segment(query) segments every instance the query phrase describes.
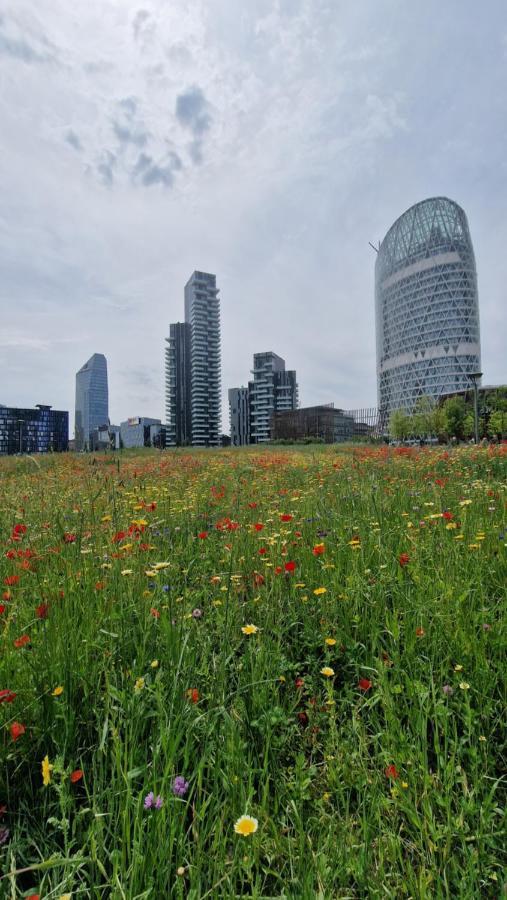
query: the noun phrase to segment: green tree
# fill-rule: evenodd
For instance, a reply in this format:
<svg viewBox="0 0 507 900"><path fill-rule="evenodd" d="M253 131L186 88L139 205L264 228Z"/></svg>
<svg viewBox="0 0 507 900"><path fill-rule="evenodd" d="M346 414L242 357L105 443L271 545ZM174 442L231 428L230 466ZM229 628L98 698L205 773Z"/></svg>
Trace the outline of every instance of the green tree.
<svg viewBox="0 0 507 900"><path fill-rule="evenodd" d="M397 410L392 412L389 421L389 433L392 438L398 440L403 440L407 438L411 431L411 418L402 410Z"/></svg>
<svg viewBox="0 0 507 900"><path fill-rule="evenodd" d="M491 413L488 425L488 435L492 437L496 437L500 438L507 434L507 412L500 410L496 410Z"/></svg>
<svg viewBox="0 0 507 900"><path fill-rule="evenodd" d="M443 406L447 425L446 430L450 437L454 437L458 439L463 439L464 435L464 423L467 412L464 398L459 395L454 397L449 397L445 402Z"/></svg>
<svg viewBox="0 0 507 900"><path fill-rule="evenodd" d="M431 435L435 433L435 403L429 396L423 396L417 399L412 417L412 430L414 434L419 437L423 437Z"/></svg>
<svg viewBox="0 0 507 900"><path fill-rule="evenodd" d="M463 422L463 433L466 438L470 438L474 437L475 431L475 422L473 413L468 412Z"/></svg>

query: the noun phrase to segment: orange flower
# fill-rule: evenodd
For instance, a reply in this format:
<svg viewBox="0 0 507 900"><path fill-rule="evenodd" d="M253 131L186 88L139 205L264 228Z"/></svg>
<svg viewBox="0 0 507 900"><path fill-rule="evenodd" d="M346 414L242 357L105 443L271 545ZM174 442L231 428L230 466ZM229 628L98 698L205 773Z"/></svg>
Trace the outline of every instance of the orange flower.
<svg viewBox="0 0 507 900"><path fill-rule="evenodd" d="M188 689L186 692L186 696L192 703L197 704L199 701L199 693L197 689L193 688L194 689Z"/></svg>
<svg viewBox="0 0 507 900"><path fill-rule="evenodd" d="M71 783L75 783L79 781L83 778L83 771L79 769L73 771L70 775L70 779Z"/></svg>
<svg viewBox="0 0 507 900"><path fill-rule="evenodd" d="M325 551L325 547L324 543L321 543L314 546L312 551L313 555L317 556L322 555Z"/></svg>
<svg viewBox="0 0 507 900"><path fill-rule="evenodd" d="M20 648L30 643L30 639L29 635L26 634L14 640L14 645L16 648Z"/></svg>

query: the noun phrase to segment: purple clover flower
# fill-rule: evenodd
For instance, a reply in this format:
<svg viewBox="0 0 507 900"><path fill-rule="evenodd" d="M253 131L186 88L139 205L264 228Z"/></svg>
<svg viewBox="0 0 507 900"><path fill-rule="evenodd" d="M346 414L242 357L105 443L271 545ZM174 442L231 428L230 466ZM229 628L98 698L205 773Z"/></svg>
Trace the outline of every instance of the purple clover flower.
<svg viewBox="0 0 507 900"><path fill-rule="evenodd" d="M156 809L160 809L163 805L163 797L162 799L161 795L157 795L154 805Z"/></svg>
<svg viewBox="0 0 507 900"><path fill-rule="evenodd" d="M483 623L482 627L484 631L490 631L492 627L491 624L487 623Z"/></svg>
<svg viewBox="0 0 507 900"><path fill-rule="evenodd" d="M444 684L442 688L444 695L448 696L452 696L454 692L454 690L451 685L447 684Z"/></svg>
<svg viewBox="0 0 507 900"><path fill-rule="evenodd" d="M145 809L149 809L153 807L154 803L154 794L151 790L146 796L144 800L144 807Z"/></svg>
<svg viewBox="0 0 507 900"><path fill-rule="evenodd" d="M184 797L188 790L189 784L183 776L175 776L172 787L173 794L178 797Z"/></svg>

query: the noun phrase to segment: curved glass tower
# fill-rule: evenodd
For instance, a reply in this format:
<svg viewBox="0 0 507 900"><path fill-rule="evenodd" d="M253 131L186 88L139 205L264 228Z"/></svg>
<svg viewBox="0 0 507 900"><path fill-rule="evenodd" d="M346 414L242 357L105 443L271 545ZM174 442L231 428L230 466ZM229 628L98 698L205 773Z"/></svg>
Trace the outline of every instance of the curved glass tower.
<svg viewBox="0 0 507 900"><path fill-rule="evenodd" d="M443 394L471 387L470 374L480 371L480 340L477 283L474 254L465 213L455 202L443 197L424 200L410 208L390 228L380 246L375 266L375 289L378 405L385 422L391 412L401 409L411 412L419 397L426 396L436 399Z"/></svg>

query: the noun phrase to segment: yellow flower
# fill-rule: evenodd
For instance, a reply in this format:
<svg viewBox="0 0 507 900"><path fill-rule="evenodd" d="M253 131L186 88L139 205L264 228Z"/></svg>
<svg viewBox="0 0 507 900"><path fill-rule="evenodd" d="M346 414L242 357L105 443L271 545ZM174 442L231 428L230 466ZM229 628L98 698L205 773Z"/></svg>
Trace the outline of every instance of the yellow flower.
<svg viewBox="0 0 507 900"><path fill-rule="evenodd" d="M468 683L464 681L459 684L460 689L461 689L465 691L469 689L470 687L469 683Z"/></svg>
<svg viewBox="0 0 507 900"><path fill-rule="evenodd" d="M321 587L314 589L313 593L317 596L321 595L327 592L327 589L324 587Z"/></svg>
<svg viewBox="0 0 507 900"><path fill-rule="evenodd" d="M485 742L486 741L486 737L484 735L480 735L479 737L479 741L481 742Z"/></svg>
<svg viewBox="0 0 507 900"><path fill-rule="evenodd" d="M329 666L325 666L320 670L323 675L327 677L331 677L335 674L333 669Z"/></svg>
<svg viewBox="0 0 507 900"><path fill-rule="evenodd" d="M256 625L252 624L247 624L241 628L241 630L245 635L249 635L257 633L259 629Z"/></svg>
<svg viewBox="0 0 507 900"><path fill-rule="evenodd" d="M131 569L125 569L121 571L121 575L124 576L130 575L133 574L133 570Z"/></svg>
<svg viewBox="0 0 507 900"><path fill-rule="evenodd" d="M246 814L240 817L236 822L234 826L234 829L236 833L242 836L248 836L253 834L257 831L258 825L258 820Z"/></svg>
<svg viewBox="0 0 507 900"><path fill-rule="evenodd" d="M72 894L70 893L67 893L60 895L59 900L71 900Z"/></svg>
<svg viewBox="0 0 507 900"><path fill-rule="evenodd" d="M460 664L456 664L453 671L458 672L463 670L463 666Z"/></svg>
<svg viewBox="0 0 507 900"><path fill-rule="evenodd" d="M136 680L134 688L135 692L139 692L143 689L145 685L145 681L143 677L140 677L136 679Z"/></svg>
<svg viewBox="0 0 507 900"><path fill-rule="evenodd" d="M50 764L47 753L42 762L41 769L43 780L43 785L46 786L50 784L51 778L51 771L53 770L53 766L54 765Z"/></svg>
<svg viewBox="0 0 507 900"><path fill-rule="evenodd" d="M161 570L169 567L171 563L167 562L159 562L161 563L156 563L153 567L154 570Z"/></svg>
<svg viewBox="0 0 507 900"><path fill-rule="evenodd" d="M159 666L159 662L157 659L153 659L151 663L151 668L156 668Z"/></svg>
<svg viewBox="0 0 507 900"><path fill-rule="evenodd" d="M61 695L62 694L64 689L63 686L57 686L52 692L52 696L57 697Z"/></svg>
<svg viewBox="0 0 507 900"><path fill-rule="evenodd" d="M326 645L330 646L334 646L336 643L336 639L329 637L325 639L325 641Z"/></svg>

